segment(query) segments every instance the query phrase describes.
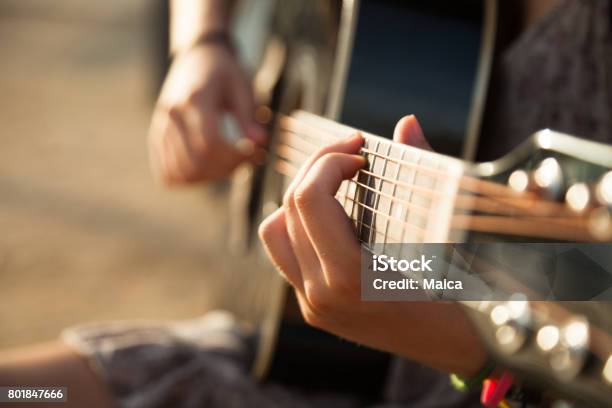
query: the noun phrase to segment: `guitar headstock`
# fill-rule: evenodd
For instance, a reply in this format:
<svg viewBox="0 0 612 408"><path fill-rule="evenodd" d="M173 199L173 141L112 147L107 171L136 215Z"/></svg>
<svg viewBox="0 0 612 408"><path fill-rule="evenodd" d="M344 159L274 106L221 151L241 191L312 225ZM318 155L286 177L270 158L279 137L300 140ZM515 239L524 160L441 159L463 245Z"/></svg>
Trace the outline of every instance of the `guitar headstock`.
<svg viewBox="0 0 612 408"><path fill-rule="evenodd" d="M612 242L612 147L549 130L542 130L505 157L495 161L475 165L474 172L479 180L493 183L500 188L498 192L486 186L475 193L474 216L495 212L497 217L509 217L508 223L488 221L496 226L484 232L502 235L503 242L507 232L512 241L530 242L537 241L599 242ZM610 316L610 303L606 301L576 302L529 301L523 293L504 301L482 301L466 302L472 311L471 315L483 338L499 361L545 389L551 387L572 398L576 398L594 406L608 406L612 396L612 334ZM571 273L574 284L571 290L577 290L582 280L590 279L591 268L584 265L580 268L574 268ZM479 197L497 202L498 207L487 212ZM514 263L529 262L515 258ZM608 299L605 295L593 299Z"/></svg>
<svg viewBox="0 0 612 408"><path fill-rule="evenodd" d="M514 218L517 222L508 233L526 238L589 242L612 242L612 147L549 130L543 130L538 132L508 155L498 160L475 165L474 172L480 180L485 180L508 188L499 192L479 190L476 196L495 200L499 211ZM526 230L521 232L521 218L525 223ZM504 225L500 225L499 233L504 234ZM476 202L474 206L478 213L480 203Z"/></svg>
<svg viewBox="0 0 612 408"><path fill-rule="evenodd" d="M549 398L562 398L572 401L581 401L578 406L601 407L609 407L612 400L612 339L609 326L600 318L611 310L609 302L576 302L572 304L564 302L529 302L519 297L503 302L471 302L466 309L485 344L500 365L508 368L533 389L549 390ZM575 406L567 403L565 406Z"/></svg>

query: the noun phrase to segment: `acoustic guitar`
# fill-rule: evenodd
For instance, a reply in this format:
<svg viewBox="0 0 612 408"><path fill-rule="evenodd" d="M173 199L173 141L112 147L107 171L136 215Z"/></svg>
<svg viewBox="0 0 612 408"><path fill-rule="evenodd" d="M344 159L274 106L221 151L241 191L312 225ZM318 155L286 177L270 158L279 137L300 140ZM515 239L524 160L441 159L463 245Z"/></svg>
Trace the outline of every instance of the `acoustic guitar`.
<svg viewBox="0 0 612 408"><path fill-rule="evenodd" d="M260 379L267 372L286 324L297 321L287 310L288 288L264 257L256 236L257 224L280 205L284 190L303 161L317 149L360 128L366 140L361 152L368 160L368 165L338 190L337 198L354 224L357 237L366 250L384 254L386 245L396 243L546 242L612 242L612 147L543 129L505 157L492 162L473 164L493 57L498 9L495 0L455 2L433 1L289 1L259 0L240 2L235 35L246 64L252 70L258 120L267 125L271 135L268 158L262 166L241 168L235 174L232 194L230 240L237 270L233 288L238 294L233 312L258 324L259 353L252 371ZM460 299L497 360L536 383L597 406L608 406L612 398L612 350L610 308L558 302L530 302L528 296L502 300ZM436 153L398 144L374 134L391 135L394 123L406 112L416 113ZM504 288L514 293L523 286L502 269L501 276L508 278ZM610 293L595 293L594 299L608 299ZM566 338L573 331L580 334L575 342Z"/></svg>

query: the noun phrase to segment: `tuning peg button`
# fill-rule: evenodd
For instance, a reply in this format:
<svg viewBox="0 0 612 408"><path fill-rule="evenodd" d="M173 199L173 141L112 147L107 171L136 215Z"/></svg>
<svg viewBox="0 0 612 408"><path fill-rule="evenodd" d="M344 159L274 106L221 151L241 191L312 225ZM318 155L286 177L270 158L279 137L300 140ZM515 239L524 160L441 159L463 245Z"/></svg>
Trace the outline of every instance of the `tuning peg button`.
<svg viewBox="0 0 612 408"><path fill-rule="evenodd" d="M598 202L602 205L612 209L612 171L609 171L602 176L598 182L595 190L595 194Z"/></svg>
<svg viewBox="0 0 612 408"><path fill-rule="evenodd" d="M550 157L545 159L537 166L532 175L534 190L550 199L557 200L563 197L564 185L564 179L562 170L560 164L555 158Z"/></svg>
<svg viewBox="0 0 612 408"><path fill-rule="evenodd" d="M527 299L523 294L518 293L512 295L507 302L496 306L491 312L490 318L497 327L495 334L496 339L501 349L509 354L513 354L522 348L526 341L532 334L532 321L530 304Z"/></svg>
<svg viewBox="0 0 612 408"><path fill-rule="evenodd" d="M527 172L523 170L516 170L511 173L508 179L508 186L513 190L520 193L528 190L530 186L530 180L529 176Z"/></svg>
<svg viewBox="0 0 612 408"><path fill-rule="evenodd" d="M546 353L551 351L558 346L560 338L560 332L559 328L553 325L547 325L540 328L537 333L536 338L536 343L540 350Z"/></svg>
<svg viewBox="0 0 612 408"><path fill-rule="evenodd" d="M566 203L569 208L573 211L579 213L583 212L590 207L592 200L592 195L588 185L584 183L575 183L566 191L565 198Z"/></svg>
<svg viewBox="0 0 612 408"><path fill-rule="evenodd" d="M598 181L594 188L595 205L599 205L589 213L588 227L590 232L596 240L603 241L612 241L612 171L608 171Z"/></svg>
<svg viewBox="0 0 612 408"><path fill-rule="evenodd" d="M562 380L569 381L575 378L584 368L589 358L589 351L590 335L588 322L583 317L576 317L563 326L560 331L559 341L556 346L550 352L549 362L554 371L555 375Z"/></svg>

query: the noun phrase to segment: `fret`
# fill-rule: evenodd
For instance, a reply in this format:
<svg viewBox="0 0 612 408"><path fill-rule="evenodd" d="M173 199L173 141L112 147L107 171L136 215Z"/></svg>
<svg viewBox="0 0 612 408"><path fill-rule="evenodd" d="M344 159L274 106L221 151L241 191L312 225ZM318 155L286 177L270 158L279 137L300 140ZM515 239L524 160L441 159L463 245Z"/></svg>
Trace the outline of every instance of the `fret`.
<svg viewBox="0 0 612 408"><path fill-rule="evenodd" d="M351 180L350 180L348 184L349 190L350 207L349 216L351 220L355 220L357 219L357 215L355 213L355 202L358 198L359 191L359 187L356 180L358 176L356 176Z"/></svg>
<svg viewBox="0 0 612 408"><path fill-rule="evenodd" d="M455 231L451 237L451 223L460 186L461 176L464 170L453 168L446 169L449 174L446 179L436 180L434 187L440 193L430 208L438 215L435 219L430 219L427 228L428 232L427 239L428 242L463 242L465 237L465 231ZM441 163L438 167L442 167Z"/></svg>
<svg viewBox="0 0 612 408"><path fill-rule="evenodd" d="M401 165L398 176L405 184L412 185L416 185L417 171L413 168L407 168ZM396 188L396 196L411 204L415 204L415 198L417 195L413 189L408 189L401 185ZM396 217L411 225L418 225L419 223L414 221L413 211L411 211L410 207L407 206L397 213ZM402 227L401 238L401 242L413 242L414 238L410 238L407 229ZM411 162L418 162L420 159L420 154L416 153L410 153L412 154L407 154L408 158ZM416 204L420 207L422 204ZM424 209L429 207L423 206Z"/></svg>
<svg viewBox="0 0 612 408"><path fill-rule="evenodd" d="M367 206L362 207L361 216L362 226L368 219L371 226L375 219L375 214L371 211L368 218L367 207L371 202L370 198L374 195L374 201L376 201L376 195L371 190L363 189L364 190L362 195L363 201ZM366 153L366 158L372 173L376 173L375 169L376 169L377 160L379 157L370 153ZM366 140L364 143L364 147L369 150L370 148L370 144L373 144L372 150L376 152L380 143L379 140ZM372 175L367 175L367 181L364 183L369 186L373 186L376 191L376 178L373 178ZM371 240L371 236L370 236L372 229L370 229L367 240L364 240L369 243ZM359 234L360 238L363 238L362 229L360 229Z"/></svg>
<svg viewBox="0 0 612 408"><path fill-rule="evenodd" d="M351 192L349 199L350 205L350 211L348 211L349 218L353 221L357 221L357 216L355 213L355 201L358 200L359 189L359 185L353 182L348 183L349 187L349 191ZM359 178L359 174L357 174L353 179L353 180L357 180ZM357 229L358 227L356 224L355 228ZM352 192L350 191L352 186Z"/></svg>
<svg viewBox="0 0 612 408"><path fill-rule="evenodd" d="M437 221L430 217L426 219L426 229L427 231L431 231L432 223ZM440 180L438 178L434 178L432 184L433 182L432 189L433 189L437 191L441 186ZM439 202L439 199L433 199L429 207L435 210Z"/></svg>
<svg viewBox="0 0 612 408"><path fill-rule="evenodd" d="M419 167L422 166L424 160L423 155L420 155L416 161L418 167L414 171L414 184L432 191L436 191L429 187L430 180L429 175L419 170ZM407 221L418 225L425 228L430 217L422 217L411 211L408 214ZM417 196L412 193L411 201L417 203L426 207L431 208L431 204L433 201L433 197L427 197Z"/></svg>
<svg viewBox="0 0 612 408"><path fill-rule="evenodd" d="M389 232L389 226L390 222L388 219L385 227L383 247L383 252L385 252L388 237L391 237L391 234ZM389 206L389 216L393 216L394 206L396 203L399 207L400 211L400 219L401 217L401 204L391 199ZM401 166L398 164L396 164L396 170L392 179L399 182L399 177ZM393 197L396 197L397 183L391 183L392 189L390 195ZM400 156L399 160L402 161L404 159L405 151L401 149ZM394 240L398 243L401 242L401 237L399 240Z"/></svg>
<svg viewBox="0 0 612 408"><path fill-rule="evenodd" d="M375 148L375 152L379 153L379 149L381 152L386 146L386 154L383 154L375 156L375 163L371 166L372 173L377 174L384 175L387 167L388 159L388 155L392 144L385 141L378 141ZM370 190L369 194L375 196L372 203L372 208L378 211L380 206L381 194L384 184L383 180L375 178L371 184L373 188ZM384 222L385 219L382 220L374 214L372 214L371 221L376 228L379 222ZM369 236L369 243L373 244L376 237Z"/></svg>
<svg viewBox="0 0 612 408"><path fill-rule="evenodd" d="M377 210L386 213L386 211L380 208L387 206L388 202L388 195L384 192L388 183L381 179L379 185L379 187L376 191L376 199L374 207ZM384 147L386 147L385 152L383 156L384 157L382 167L379 172L382 176L386 175L389 168L389 159L391 152L392 147L392 143L385 140ZM376 226L382 223L382 229L385 230L385 226L390 221L384 217L381 220L380 217L376 217ZM386 240L383 234L383 242Z"/></svg>

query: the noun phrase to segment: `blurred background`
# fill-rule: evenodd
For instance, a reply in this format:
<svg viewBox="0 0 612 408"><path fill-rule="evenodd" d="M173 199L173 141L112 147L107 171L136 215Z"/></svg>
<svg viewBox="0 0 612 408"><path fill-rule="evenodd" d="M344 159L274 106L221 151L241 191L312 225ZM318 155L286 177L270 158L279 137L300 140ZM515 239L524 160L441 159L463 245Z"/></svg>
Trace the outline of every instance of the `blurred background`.
<svg viewBox="0 0 612 408"><path fill-rule="evenodd" d="M56 338L62 328L80 322L127 318L183 318L201 314L218 301L214 297L217 274L226 273L212 238L223 234L207 225L207 216L225 217L217 196L200 189L165 191L150 178L147 161L146 136L148 121L163 70L165 43L163 1L139 0L108 0L100 3L75 0L0 0L0 348Z"/></svg>
<svg viewBox="0 0 612 408"><path fill-rule="evenodd" d="M102 3L73 0L0 0L0 348L54 339L65 326L92 321L139 318L171 319L198 316L213 308L227 308L243 318L256 321L265 314L269 295L268 281L253 273L256 267L250 258L232 259L243 264L224 262L228 215L226 185L166 191L149 177L146 135L152 108L167 65L167 0L108 0ZM436 150L459 155L480 46L480 1L474 0L453 8L441 0L403 14L411 23L394 22L404 2L391 0L364 3L360 12L365 16L356 31L357 44L348 76L348 90L340 118L344 123L389 137L397 120L407 112L416 113ZM322 34L334 35L335 22L329 33L318 25L292 21L291 6L320 4L283 1L276 29L289 26L287 39L303 31L318 40L317 67L331 66L332 42ZM271 1L246 2L242 15L257 22L257 18ZM240 48L241 54L253 53L253 31L247 21L238 21L248 46ZM411 52L394 55L392 64L380 64L399 38ZM453 26L431 15L442 8L455 17ZM241 269L247 269L259 285L241 281ZM429 81L421 81L415 57L430 75ZM455 42L447 42L443 30L452 31ZM462 84L453 94L445 84ZM320 17L335 20L337 16L323 13ZM277 275L268 267L266 279ZM427 42L417 40L433 31ZM445 112L443 116L431 116L431 112ZM430 53L430 46L444 52Z"/></svg>

